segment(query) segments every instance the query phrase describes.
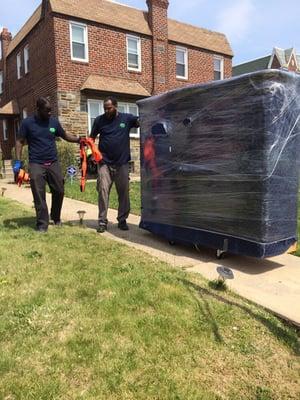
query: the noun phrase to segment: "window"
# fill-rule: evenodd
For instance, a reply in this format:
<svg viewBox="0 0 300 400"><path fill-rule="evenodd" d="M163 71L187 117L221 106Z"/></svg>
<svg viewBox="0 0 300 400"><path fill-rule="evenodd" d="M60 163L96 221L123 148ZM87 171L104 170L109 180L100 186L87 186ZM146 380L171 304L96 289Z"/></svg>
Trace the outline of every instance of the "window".
<svg viewBox="0 0 300 400"><path fill-rule="evenodd" d="M21 53L18 53L17 56L17 78L20 79L21 79Z"/></svg>
<svg viewBox="0 0 300 400"><path fill-rule="evenodd" d="M96 118L97 117L102 114L104 113L103 102L104 101L94 100L88 100L88 123L89 133L90 133L93 126L93 124Z"/></svg>
<svg viewBox="0 0 300 400"><path fill-rule="evenodd" d="M179 78L184 79L188 79L188 52L186 48L182 48L178 47L176 49L176 77Z"/></svg>
<svg viewBox="0 0 300 400"><path fill-rule="evenodd" d="M88 39L87 26L82 24L76 23L72 23L70 24L71 46L71 56L72 60L83 61L88 62Z"/></svg>
<svg viewBox="0 0 300 400"><path fill-rule="evenodd" d="M118 102L118 111L122 113L127 113L132 114L136 116L138 116L138 108L136 104L132 103L124 103L120 102L119 104ZM136 138L140 137L139 136L140 131L139 128L132 128L130 132L130 137Z"/></svg>
<svg viewBox="0 0 300 400"><path fill-rule="evenodd" d="M28 114L27 109L25 106L22 111L22 118L24 119L28 117Z"/></svg>
<svg viewBox="0 0 300 400"><path fill-rule="evenodd" d="M29 71L29 47L27 44L24 49L24 71L26 75Z"/></svg>
<svg viewBox="0 0 300 400"><path fill-rule="evenodd" d="M4 141L7 141L8 139L8 131L7 120L3 120L3 137Z"/></svg>
<svg viewBox="0 0 300 400"><path fill-rule="evenodd" d="M128 70L139 71L140 73L141 69L141 42L139 37L138 37L127 35L127 64Z"/></svg>
<svg viewBox="0 0 300 400"><path fill-rule="evenodd" d="M224 61L222 57L215 56L213 61L214 63L214 80L220 80L224 79Z"/></svg>
<svg viewBox="0 0 300 400"><path fill-rule="evenodd" d="M0 94L4 93L3 92L3 85L4 87L3 83L4 85L3 77L3 73L1 70L0 75Z"/></svg>

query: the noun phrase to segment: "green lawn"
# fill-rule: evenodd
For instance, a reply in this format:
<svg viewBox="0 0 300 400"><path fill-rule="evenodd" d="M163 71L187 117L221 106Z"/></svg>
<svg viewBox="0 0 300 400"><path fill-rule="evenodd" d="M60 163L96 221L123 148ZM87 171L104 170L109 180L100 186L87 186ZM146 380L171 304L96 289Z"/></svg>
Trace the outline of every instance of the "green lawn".
<svg viewBox="0 0 300 400"><path fill-rule="evenodd" d="M108 239L84 228L65 226L61 229L52 227L45 236L33 231L34 219L31 211L0 197L0 297L0 399L41 400L63 399L108 400L147 399L218 400L222 399L237 400L300 399L300 382L299 339L296 331L262 309L230 293L214 291L200 276L185 273L143 253Z"/></svg>
<svg viewBox="0 0 300 400"><path fill-rule="evenodd" d="M68 180L65 185L65 192L66 196L75 199L83 201L94 204L98 204L98 194L96 190L96 182L91 182L87 181L85 190L84 194L80 192L80 185L79 181L74 181L73 184ZM141 201L140 188L140 182L130 182L130 191L131 209L131 213L139 215L140 213L140 205ZM117 209L118 207L118 200L116 190L114 185L113 185L110 197L110 208Z"/></svg>

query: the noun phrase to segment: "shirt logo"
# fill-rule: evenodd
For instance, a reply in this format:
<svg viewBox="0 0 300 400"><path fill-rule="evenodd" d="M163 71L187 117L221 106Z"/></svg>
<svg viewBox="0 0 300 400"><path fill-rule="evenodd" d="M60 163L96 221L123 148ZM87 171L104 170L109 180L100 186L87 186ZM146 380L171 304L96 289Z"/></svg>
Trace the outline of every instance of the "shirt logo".
<svg viewBox="0 0 300 400"><path fill-rule="evenodd" d="M126 124L124 123L120 123L120 128L125 128L126 126Z"/></svg>
<svg viewBox="0 0 300 400"><path fill-rule="evenodd" d="M56 132L56 128L50 128L50 132L53 134L57 133Z"/></svg>

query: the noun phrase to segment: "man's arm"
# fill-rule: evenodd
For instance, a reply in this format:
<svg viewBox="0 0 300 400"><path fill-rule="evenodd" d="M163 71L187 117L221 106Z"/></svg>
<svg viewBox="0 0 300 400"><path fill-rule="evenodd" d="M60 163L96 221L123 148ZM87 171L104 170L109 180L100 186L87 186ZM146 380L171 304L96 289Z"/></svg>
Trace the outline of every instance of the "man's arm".
<svg viewBox="0 0 300 400"><path fill-rule="evenodd" d="M68 142L75 143L80 143L80 139L81 139L79 135L74 135L69 133L65 131L58 120L57 121L57 129L56 136L59 137L60 137Z"/></svg>
<svg viewBox="0 0 300 400"><path fill-rule="evenodd" d="M63 132L61 136L62 138L68 142L73 143L80 143L80 139L82 138L78 135L74 135L64 131Z"/></svg>
<svg viewBox="0 0 300 400"><path fill-rule="evenodd" d="M96 137L100 134L98 126L99 117L97 117L94 121L91 131L90 136L92 139L96 139Z"/></svg>
<svg viewBox="0 0 300 400"><path fill-rule="evenodd" d="M140 122L139 117L138 117L135 115L131 114L130 128L139 128L140 126Z"/></svg>
<svg viewBox="0 0 300 400"><path fill-rule="evenodd" d="M22 152L23 147L26 143L27 133L27 126L25 122L26 121L22 121L19 131L17 135L15 148L16 152L16 160L14 161L13 168L15 175L17 175L22 167L22 160L21 162Z"/></svg>
<svg viewBox="0 0 300 400"><path fill-rule="evenodd" d="M22 155L22 151L23 147L26 143L25 139L21 138L17 138L16 141L15 149L16 151L16 158L17 160L21 160Z"/></svg>

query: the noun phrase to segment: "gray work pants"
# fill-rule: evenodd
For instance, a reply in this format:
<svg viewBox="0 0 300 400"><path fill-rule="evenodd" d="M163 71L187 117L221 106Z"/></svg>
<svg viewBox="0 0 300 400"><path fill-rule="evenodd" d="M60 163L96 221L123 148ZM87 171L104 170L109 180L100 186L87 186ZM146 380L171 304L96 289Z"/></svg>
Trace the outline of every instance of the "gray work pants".
<svg viewBox="0 0 300 400"><path fill-rule="evenodd" d="M100 164L102 165L98 165L98 177L97 181L98 199L99 215L98 217L99 221L99 225L104 225L106 226L108 222L107 217L108 208L109 204L109 197L112 185L115 183L116 188L118 196L119 205L118 210L118 216L117 218L119 222L127 220L130 210L129 187L129 164L125 164L121 166L109 166L105 164Z"/></svg>

